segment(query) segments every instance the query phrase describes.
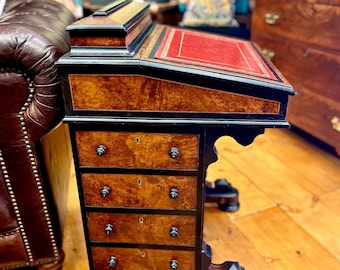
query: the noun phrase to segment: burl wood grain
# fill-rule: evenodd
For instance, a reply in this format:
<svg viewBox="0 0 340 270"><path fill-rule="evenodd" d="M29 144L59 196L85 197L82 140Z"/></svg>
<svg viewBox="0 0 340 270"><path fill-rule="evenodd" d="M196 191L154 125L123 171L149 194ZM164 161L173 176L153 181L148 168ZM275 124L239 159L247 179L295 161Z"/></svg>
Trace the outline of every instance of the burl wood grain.
<svg viewBox="0 0 340 270"><path fill-rule="evenodd" d="M109 47L126 47L140 34L144 27L151 23L149 16L145 16L141 21L138 21L138 25L135 25L135 27L123 37L115 36L111 36L102 34L101 36L71 36L71 42L72 46L86 46Z"/></svg>
<svg viewBox="0 0 340 270"><path fill-rule="evenodd" d="M90 206L117 207L150 208L167 209L181 209L185 210L192 209L196 209L196 193L197 179L193 176L174 176L152 175L109 174L92 174L86 173L81 175L85 199L85 205ZM110 194L106 197L102 197L100 191L105 186L110 187ZM172 200L169 195L171 189L178 189L178 197Z"/></svg>
<svg viewBox="0 0 340 270"><path fill-rule="evenodd" d="M323 4L303 3L308 1L285 1L263 0L259 0L256 4L252 22L252 29L261 29L262 33L266 33L272 35L278 35L287 38L315 44L336 50L339 50L340 30L340 6L328 6ZM279 15L278 19L273 25L266 23L265 19L266 13L273 13ZM252 31L255 35L261 32ZM320 1L312 1L315 2L322 2Z"/></svg>
<svg viewBox="0 0 340 270"><path fill-rule="evenodd" d="M124 37L90 37L71 37L71 42L72 46L98 46L103 47L112 46L116 47L117 46L124 46L126 45L126 41Z"/></svg>
<svg viewBox="0 0 340 270"><path fill-rule="evenodd" d="M194 247L196 238L196 216L163 215L143 214L127 214L105 213L87 212L87 218L90 241L102 241L100 242L151 244L160 244L176 246L189 246ZM178 237L170 237L170 231L172 227L178 228ZM113 225L113 230L111 234L106 234L105 229L107 224Z"/></svg>
<svg viewBox="0 0 340 270"><path fill-rule="evenodd" d="M141 76L127 75L91 75L71 74L69 77L73 106L74 110L90 110L121 111L184 112L223 113L274 114L278 114L280 106L278 102L237 94L205 88Z"/></svg>
<svg viewBox="0 0 340 270"><path fill-rule="evenodd" d="M84 31L81 32L81 36L77 36L77 31L70 31L71 37L71 46L77 46L118 47L120 46L127 47L138 35L142 33L142 30L152 23L151 16L146 8L147 4L139 2L131 1L129 9L119 9L107 16L89 16L77 21L72 24L77 29L78 25L83 31L85 27L87 30L88 36L84 36ZM146 13L138 18L133 18L134 14L141 14ZM122 32L126 34L122 38ZM134 23L130 22L134 19ZM103 31L103 29L107 30L109 31Z"/></svg>
<svg viewBox="0 0 340 270"><path fill-rule="evenodd" d="M188 270L193 268L195 264L195 253L190 251L172 250L143 249L117 248L113 248L91 247L94 264L94 270L111 270L108 264L108 261L112 255L117 258L117 263L114 269L121 270L148 270L169 269L171 260L177 260L179 269L183 269Z"/></svg>
<svg viewBox="0 0 340 270"><path fill-rule="evenodd" d="M137 132L133 133L125 132L102 132L76 131L76 141L79 157L80 166L90 166L120 168L149 168L172 169L187 169L196 170L198 165L198 135L194 134L183 134L149 133ZM178 148L179 152L178 158L173 159L169 157L169 152L172 147ZM107 149L103 156L98 156L95 151L100 144L104 145Z"/></svg>

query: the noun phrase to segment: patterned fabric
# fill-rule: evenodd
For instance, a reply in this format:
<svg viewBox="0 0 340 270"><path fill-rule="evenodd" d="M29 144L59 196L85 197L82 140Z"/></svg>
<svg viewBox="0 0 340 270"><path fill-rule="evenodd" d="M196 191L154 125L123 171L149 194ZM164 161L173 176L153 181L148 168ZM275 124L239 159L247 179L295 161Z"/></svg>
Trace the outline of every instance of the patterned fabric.
<svg viewBox="0 0 340 270"><path fill-rule="evenodd" d="M83 16L83 9L82 0L54 0L61 3L62 3L71 10L75 17L78 18L84 17Z"/></svg>
<svg viewBox="0 0 340 270"><path fill-rule="evenodd" d="M189 0L187 4L187 9L183 15L183 19L180 23L180 26L190 26L188 27L206 26L222 27L231 26L238 26L237 22L234 18L235 8L235 0Z"/></svg>

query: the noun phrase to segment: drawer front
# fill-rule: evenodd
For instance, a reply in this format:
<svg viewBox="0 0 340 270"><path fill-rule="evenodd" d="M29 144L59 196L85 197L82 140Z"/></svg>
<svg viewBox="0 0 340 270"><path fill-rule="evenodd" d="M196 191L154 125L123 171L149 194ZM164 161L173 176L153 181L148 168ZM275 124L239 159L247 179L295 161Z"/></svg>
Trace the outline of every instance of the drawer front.
<svg viewBox="0 0 340 270"><path fill-rule="evenodd" d="M340 7L338 6L319 4L304 3L300 1L288 1L266 0L258 0L254 11L252 15L252 38L259 34L265 34L275 36L280 36L286 38L310 43L339 51L340 33Z"/></svg>
<svg viewBox="0 0 340 270"><path fill-rule="evenodd" d="M138 214L128 214L102 213L88 212L87 216L89 235L90 241L96 241L112 243L124 243L147 244L159 244L177 246L195 246L196 232L196 216L190 216L162 215Z"/></svg>
<svg viewBox="0 0 340 270"><path fill-rule="evenodd" d="M185 210L192 209L196 209L196 193L197 179L193 176L174 176L152 175L107 174L90 174L86 173L82 175L82 182L85 200L85 205L90 206L117 207L148 208L172 209L181 209Z"/></svg>
<svg viewBox="0 0 340 270"><path fill-rule="evenodd" d="M186 134L150 133L109 132L100 132L76 131L76 143L78 151L79 161L80 166L112 167L113 168L142 168L179 169L196 170L198 165L198 135Z"/></svg>
<svg viewBox="0 0 340 270"><path fill-rule="evenodd" d="M97 270L109 270L113 269L118 270L148 270L171 269L182 269L186 270L190 269L194 269L195 261L195 253L191 251L171 250L142 249L122 248L113 248L91 247L94 269ZM171 265L177 265L177 268L171 268Z"/></svg>
<svg viewBox="0 0 340 270"><path fill-rule="evenodd" d="M292 85L294 89L298 91L298 85L302 84L308 89L319 95L322 95L338 102L340 102L340 93L339 89L340 81L340 55L333 54L304 44L278 39L270 39L258 36L253 39L260 47L264 51L272 55L272 60L275 65Z"/></svg>
<svg viewBox="0 0 340 270"><path fill-rule="evenodd" d="M339 153L340 147L340 102L335 102L322 96L316 94L308 91L307 89L302 88L298 88L298 95L291 99L289 103L287 117L289 122L294 125L311 134L322 141L325 142L335 148Z"/></svg>
<svg viewBox="0 0 340 270"><path fill-rule="evenodd" d="M69 79L72 102L72 106L71 110L89 111L134 112L142 112L191 113L220 113L225 114L229 113L270 114L279 114L279 103L275 101L222 91L163 80L155 79L142 76L124 75L115 75L71 74ZM268 71L263 67L262 71L268 76Z"/></svg>

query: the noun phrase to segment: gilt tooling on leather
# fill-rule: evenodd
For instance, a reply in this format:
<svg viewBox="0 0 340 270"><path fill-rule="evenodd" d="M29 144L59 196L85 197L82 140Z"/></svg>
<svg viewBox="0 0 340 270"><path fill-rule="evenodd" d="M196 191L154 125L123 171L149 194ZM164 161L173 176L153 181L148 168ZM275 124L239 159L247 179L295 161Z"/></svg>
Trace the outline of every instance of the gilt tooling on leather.
<svg viewBox="0 0 340 270"><path fill-rule="evenodd" d="M74 20L73 16L67 8L54 1L39 0L35 1L7 0L4 11L0 18L0 166L0 269L8 269L57 261L60 256L60 244L57 239L45 186L36 147L36 142L59 122L63 115L63 106L60 88L60 81L55 63L63 54L69 51L69 38L65 30L67 25Z"/></svg>

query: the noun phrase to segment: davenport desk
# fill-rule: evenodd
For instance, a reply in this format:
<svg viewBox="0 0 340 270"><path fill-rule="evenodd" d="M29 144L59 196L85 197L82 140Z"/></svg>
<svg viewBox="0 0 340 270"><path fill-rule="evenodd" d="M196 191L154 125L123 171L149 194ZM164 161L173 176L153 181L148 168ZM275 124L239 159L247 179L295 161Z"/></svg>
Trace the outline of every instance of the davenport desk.
<svg viewBox="0 0 340 270"><path fill-rule="evenodd" d="M227 262L221 265L214 265L211 261L211 251L203 239L204 194L206 184L213 188L214 183L205 183L206 168L217 159L213 144L220 136L232 136L241 145L248 145L267 128L290 126L285 119L289 95L294 93L292 88L278 72L260 55L256 46L246 41L171 27L152 23L147 4L133 1L119 0L87 17L76 22L68 27L72 45L70 53L61 58L58 63L62 79L66 113L64 121L69 124L87 248L91 269L145 270L156 269L210 270L217 269L242 269L237 263Z"/></svg>

